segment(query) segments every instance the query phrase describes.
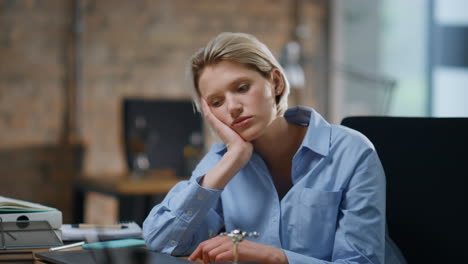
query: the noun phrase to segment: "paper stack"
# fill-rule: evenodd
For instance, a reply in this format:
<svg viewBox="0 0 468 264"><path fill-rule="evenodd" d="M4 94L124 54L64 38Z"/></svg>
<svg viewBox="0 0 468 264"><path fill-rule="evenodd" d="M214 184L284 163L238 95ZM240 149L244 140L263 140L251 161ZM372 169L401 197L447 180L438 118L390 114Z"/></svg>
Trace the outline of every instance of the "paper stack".
<svg viewBox="0 0 468 264"><path fill-rule="evenodd" d="M61 232L62 230L62 240L67 241L79 241L77 240L92 241L115 240L115 239L142 238L142 229L138 224L134 222L129 223L121 224L123 228L116 228L94 227L96 228L88 227L86 228L74 227L74 225L66 224L62 225Z"/></svg>

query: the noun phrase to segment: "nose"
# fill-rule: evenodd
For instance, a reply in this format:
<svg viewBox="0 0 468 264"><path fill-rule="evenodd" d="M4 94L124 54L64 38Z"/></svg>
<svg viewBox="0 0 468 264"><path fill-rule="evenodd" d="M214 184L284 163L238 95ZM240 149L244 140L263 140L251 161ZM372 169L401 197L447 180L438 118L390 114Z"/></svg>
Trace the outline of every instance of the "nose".
<svg viewBox="0 0 468 264"><path fill-rule="evenodd" d="M231 97L227 99L228 110L232 118L235 119L240 116L243 110L243 106L241 102L235 98L233 97Z"/></svg>

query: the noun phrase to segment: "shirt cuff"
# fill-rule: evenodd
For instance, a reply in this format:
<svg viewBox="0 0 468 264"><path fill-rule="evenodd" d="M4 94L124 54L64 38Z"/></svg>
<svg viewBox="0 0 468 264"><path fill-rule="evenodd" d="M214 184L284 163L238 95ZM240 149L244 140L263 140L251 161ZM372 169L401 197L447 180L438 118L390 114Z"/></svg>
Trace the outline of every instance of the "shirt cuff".
<svg viewBox="0 0 468 264"><path fill-rule="evenodd" d="M195 179L190 181L189 187L185 190L184 194L181 193L177 195L182 195L186 197L181 199L179 198L175 200L176 203L174 208L176 208L175 213L177 217L188 223L199 216L205 217L208 212L215 204L219 198L221 194L222 190L210 189L202 187L199 183L203 176L200 176Z"/></svg>

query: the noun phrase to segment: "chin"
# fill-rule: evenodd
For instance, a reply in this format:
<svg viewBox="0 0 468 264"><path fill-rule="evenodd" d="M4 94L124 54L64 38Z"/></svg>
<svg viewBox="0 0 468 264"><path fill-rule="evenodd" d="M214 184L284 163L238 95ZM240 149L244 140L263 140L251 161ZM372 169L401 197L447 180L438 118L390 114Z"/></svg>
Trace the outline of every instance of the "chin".
<svg viewBox="0 0 468 264"><path fill-rule="evenodd" d="M250 128L252 129L248 129L241 132L239 134L245 141L250 142L251 142L257 139L263 134L263 130L259 129L258 130L256 129Z"/></svg>

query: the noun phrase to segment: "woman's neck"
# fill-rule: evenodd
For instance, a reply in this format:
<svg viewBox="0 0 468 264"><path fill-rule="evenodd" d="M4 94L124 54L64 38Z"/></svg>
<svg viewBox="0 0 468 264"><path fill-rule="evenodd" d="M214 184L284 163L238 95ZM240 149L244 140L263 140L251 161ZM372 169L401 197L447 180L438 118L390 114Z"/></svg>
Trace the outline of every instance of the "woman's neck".
<svg viewBox="0 0 468 264"><path fill-rule="evenodd" d="M273 121L273 122L265 133L264 135L252 142L255 150L260 154L267 164L283 164L286 160L290 162L303 140L307 128L290 123L283 117L279 117Z"/></svg>

